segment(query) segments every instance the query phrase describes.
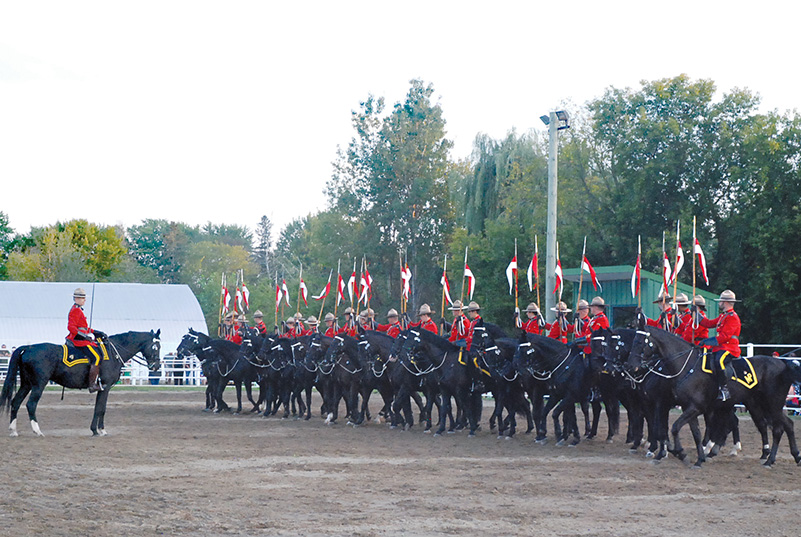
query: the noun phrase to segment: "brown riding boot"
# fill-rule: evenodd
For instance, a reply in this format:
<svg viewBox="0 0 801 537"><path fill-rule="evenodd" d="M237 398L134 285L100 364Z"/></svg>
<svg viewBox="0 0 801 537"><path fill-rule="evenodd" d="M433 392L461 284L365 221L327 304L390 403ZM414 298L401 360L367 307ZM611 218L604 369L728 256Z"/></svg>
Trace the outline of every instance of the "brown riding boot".
<svg viewBox="0 0 801 537"><path fill-rule="evenodd" d="M88 388L90 393L94 393L102 390L102 387L98 381L98 378L100 370L100 365L91 365L89 375L89 384Z"/></svg>

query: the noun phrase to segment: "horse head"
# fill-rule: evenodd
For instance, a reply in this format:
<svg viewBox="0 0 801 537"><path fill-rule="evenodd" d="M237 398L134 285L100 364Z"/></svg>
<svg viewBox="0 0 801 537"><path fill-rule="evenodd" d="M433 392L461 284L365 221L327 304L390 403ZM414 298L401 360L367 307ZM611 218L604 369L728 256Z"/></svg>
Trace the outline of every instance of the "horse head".
<svg viewBox="0 0 801 537"><path fill-rule="evenodd" d="M148 364L148 369L155 372L160 369L160 352L161 348L160 335L160 328L156 331L151 330L149 333L150 339L145 344L141 352Z"/></svg>
<svg viewBox="0 0 801 537"><path fill-rule="evenodd" d="M628 358L625 363L625 369L635 376L641 376L648 372L657 352L650 330L644 328L636 329L634 338L632 340Z"/></svg>

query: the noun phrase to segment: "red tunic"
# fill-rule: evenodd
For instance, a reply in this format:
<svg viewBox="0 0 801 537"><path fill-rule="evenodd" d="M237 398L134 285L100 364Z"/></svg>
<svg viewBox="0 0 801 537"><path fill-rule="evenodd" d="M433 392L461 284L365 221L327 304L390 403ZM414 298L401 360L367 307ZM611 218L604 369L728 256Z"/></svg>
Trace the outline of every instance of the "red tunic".
<svg viewBox="0 0 801 537"><path fill-rule="evenodd" d="M690 321L684 328L682 332L678 333L682 338L691 343L698 345L700 341L709 337L709 329L699 324L694 330L692 324L692 315L690 315ZM706 318L703 312L700 311L702 318ZM684 325L684 321L682 317L682 325Z"/></svg>
<svg viewBox="0 0 801 537"><path fill-rule="evenodd" d="M714 319L700 319L700 325L709 328L716 328L717 334L717 345L712 347L712 352L716 352L720 350L727 351L734 357L739 357L741 353L739 345L739 338L741 327L741 323L739 317L734 310L723 313Z"/></svg>
<svg viewBox="0 0 801 537"><path fill-rule="evenodd" d="M563 343L567 344L567 338L570 328L568 328L562 331L561 324L557 319L556 321L546 328L550 328L550 331L548 333L548 337L559 340Z"/></svg>
<svg viewBox="0 0 801 537"><path fill-rule="evenodd" d="M257 330L260 335L266 335L267 331L267 327L263 321L259 321L256 325Z"/></svg>
<svg viewBox="0 0 801 537"><path fill-rule="evenodd" d="M348 326L346 325L340 328L335 334L338 335L344 334L356 338L358 337L358 327L354 325L352 326Z"/></svg>
<svg viewBox="0 0 801 537"><path fill-rule="evenodd" d="M424 322L410 323L410 328L418 328L427 330L435 334L439 333L436 323L430 318Z"/></svg>
<svg viewBox="0 0 801 537"><path fill-rule="evenodd" d="M466 342L466 350L470 350L474 334L474 330L481 318L478 313L475 318L470 323L468 331L468 336L465 338Z"/></svg>
<svg viewBox="0 0 801 537"><path fill-rule="evenodd" d="M96 342L86 339L75 339L79 335L85 338L93 334L93 330L89 328L87 320L81 307L75 303L70 310L68 317L68 336L65 338L73 343L75 347L97 346Z"/></svg>
<svg viewBox="0 0 801 537"><path fill-rule="evenodd" d="M529 319L524 322L523 323L521 328L527 333L537 334L537 335L541 334L541 328L539 323L539 319L535 318L533 319Z"/></svg>
<svg viewBox="0 0 801 537"><path fill-rule="evenodd" d="M674 317L672 312L671 312L661 314L657 320L653 320L648 318L646 320L647 325L655 327L660 328L669 332L673 332L673 317Z"/></svg>
<svg viewBox="0 0 801 537"><path fill-rule="evenodd" d="M325 336L334 338L337 334L337 332L334 326L330 326L332 327L327 328L324 334Z"/></svg>
<svg viewBox="0 0 801 537"><path fill-rule="evenodd" d="M390 337L397 338L401 331L401 327L400 323L392 323L394 324L377 325L377 331L387 333Z"/></svg>
<svg viewBox="0 0 801 537"><path fill-rule="evenodd" d="M609 329L610 327L609 321L605 313L601 312L592 317L586 325L586 330L587 344L582 351L587 355L591 354L591 347L589 341L590 336L594 331L602 329Z"/></svg>
<svg viewBox="0 0 801 537"><path fill-rule="evenodd" d="M303 336L309 336L314 334L317 332L317 328L315 327L310 327L302 332L300 335Z"/></svg>
<svg viewBox="0 0 801 537"><path fill-rule="evenodd" d="M454 342L458 340L466 339L468 337L469 329L469 324L467 319L464 315L460 315L455 318L452 324L450 334L449 341Z"/></svg>

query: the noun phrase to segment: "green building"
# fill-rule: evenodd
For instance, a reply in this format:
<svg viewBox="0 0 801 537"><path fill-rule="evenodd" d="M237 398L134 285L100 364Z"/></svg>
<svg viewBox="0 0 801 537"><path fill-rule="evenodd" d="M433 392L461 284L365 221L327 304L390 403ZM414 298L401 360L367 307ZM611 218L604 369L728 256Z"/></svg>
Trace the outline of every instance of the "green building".
<svg viewBox="0 0 801 537"><path fill-rule="evenodd" d="M594 296L601 296L607 304L606 312L612 328L626 327L635 316L635 312L639 300L644 313L650 318L655 319L659 316L660 310L654 302L657 298L663 282L662 276L641 269L640 286L640 295L632 299L631 286L631 279L634 267L630 265L593 267L603 290L595 290L589 274L584 272L580 297L590 302ZM563 295L563 298L574 311L578 300L579 282L579 268L563 270L564 279L573 283L572 303L569 296ZM696 294L704 297L706 301L706 315L711 318L718 317L718 303L714 301L719 296L696 287ZM692 285L678 283L677 292L684 292L688 297L692 297ZM672 295L673 285L670 289Z"/></svg>

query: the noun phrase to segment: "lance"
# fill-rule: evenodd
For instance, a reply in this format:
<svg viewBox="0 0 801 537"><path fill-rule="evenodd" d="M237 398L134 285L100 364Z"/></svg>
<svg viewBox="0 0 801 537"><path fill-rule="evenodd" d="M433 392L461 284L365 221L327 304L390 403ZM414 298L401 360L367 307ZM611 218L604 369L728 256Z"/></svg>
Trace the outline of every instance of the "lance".
<svg viewBox="0 0 801 537"><path fill-rule="evenodd" d="M338 320L338 311L339 295L340 291L339 287L339 283L341 275L341 257L338 261L338 276L336 284L336 298L335 302L334 315L335 319L334 324L335 331L339 329Z"/></svg>
<svg viewBox="0 0 801 537"><path fill-rule="evenodd" d="M692 279L692 289L691 308L696 308L695 304L696 282L696 272L695 261L696 257L695 250L695 245L697 241L696 228L696 217L693 215L693 243L691 252L692 260L692 270L693 274ZM692 342L695 343L695 332L698 327L697 315L693 311L692 322L692 327L693 331L692 336Z"/></svg>
<svg viewBox="0 0 801 537"><path fill-rule="evenodd" d="M444 314L445 308L444 309L445 301L445 285L442 281L441 304L441 319L445 318ZM447 254L445 254L444 259L444 263L443 274L446 274L447 266ZM440 323L440 335L445 336L444 323Z"/></svg>
<svg viewBox="0 0 801 537"><path fill-rule="evenodd" d="M322 322L323 316L323 312L328 293L325 293L327 294L323 296L323 299L318 318L318 322ZM330 284L333 271L333 269L331 269L328 280L328 284L329 294L330 292Z"/></svg>
<svg viewBox="0 0 801 537"><path fill-rule="evenodd" d="M582 286L583 284L584 261L586 254L586 236L585 234L583 245L582 255L579 268L580 268L580 274L578 294L577 301L575 307L576 308L574 324L574 336L579 338L580 332L580 317L578 311L578 304L581 299Z"/></svg>
<svg viewBox="0 0 801 537"><path fill-rule="evenodd" d="M637 276L637 282L638 308L641 310L642 295L640 286L641 282L641 235L638 235L638 255L637 262L639 266L639 270Z"/></svg>
<svg viewBox="0 0 801 537"><path fill-rule="evenodd" d="M280 333L278 322L278 314L280 301L278 299L278 292L279 288L278 283L278 275L276 269L275 277L276 293L275 316L275 329L276 333Z"/></svg>
<svg viewBox="0 0 801 537"><path fill-rule="evenodd" d="M299 289L297 303L297 312L300 313L300 305L302 290L300 286L302 281L302 262L299 262L300 266L299 273Z"/></svg>
<svg viewBox="0 0 801 537"><path fill-rule="evenodd" d="M463 271L462 283L461 288L460 303L461 301L464 305L464 296L465 278L466 276ZM465 247L464 267L466 268L467 266L468 246Z"/></svg>
<svg viewBox="0 0 801 537"><path fill-rule="evenodd" d="M539 265L538 251L537 236L535 233L535 257L537 260L536 266L534 268L536 282L537 298L537 302L538 308L541 304L540 299L540 291L539 278L538 263Z"/></svg>
<svg viewBox="0 0 801 537"><path fill-rule="evenodd" d="M517 328L522 328L522 321L520 317L519 301L518 280L518 276L519 268L516 267L514 271L514 279L515 301L515 312L517 313L516 324ZM517 244L517 240L515 237L515 252L514 257L516 264L517 262L518 251Z"/></svg>
<svg viewBox="0 0 801 537"><path fill-rule="evenodd" d="M351 286L349 282L349 290L351 309L351 316L347 323L347 327L353 327L355 323L355 317L353 311L354 302L353 301L353 295L357 293L356 289L353 289L353 287L357 286L357 282L355 281L356 263L356 257L354 257L353 271L354 277L354 281Z"/></svg>
<svg viewBox="0 0 801 537"><path fill-rule="evenodd" d="M221 335L222 319L223 313L223 309L225 289L225 273L223 270L221 278L221 288L219 309L218 322L218 339Z"/></svg>
<svg viewBox="0 0 801 537"><path fill-rule="evenodd" d="M673 296L673 302L675 308L675 301L677 292L678 276L678 271L680 240L680 220L677 220L676 237L676 254L675 261L673 269L676 273L674 277Z"/></svg>

